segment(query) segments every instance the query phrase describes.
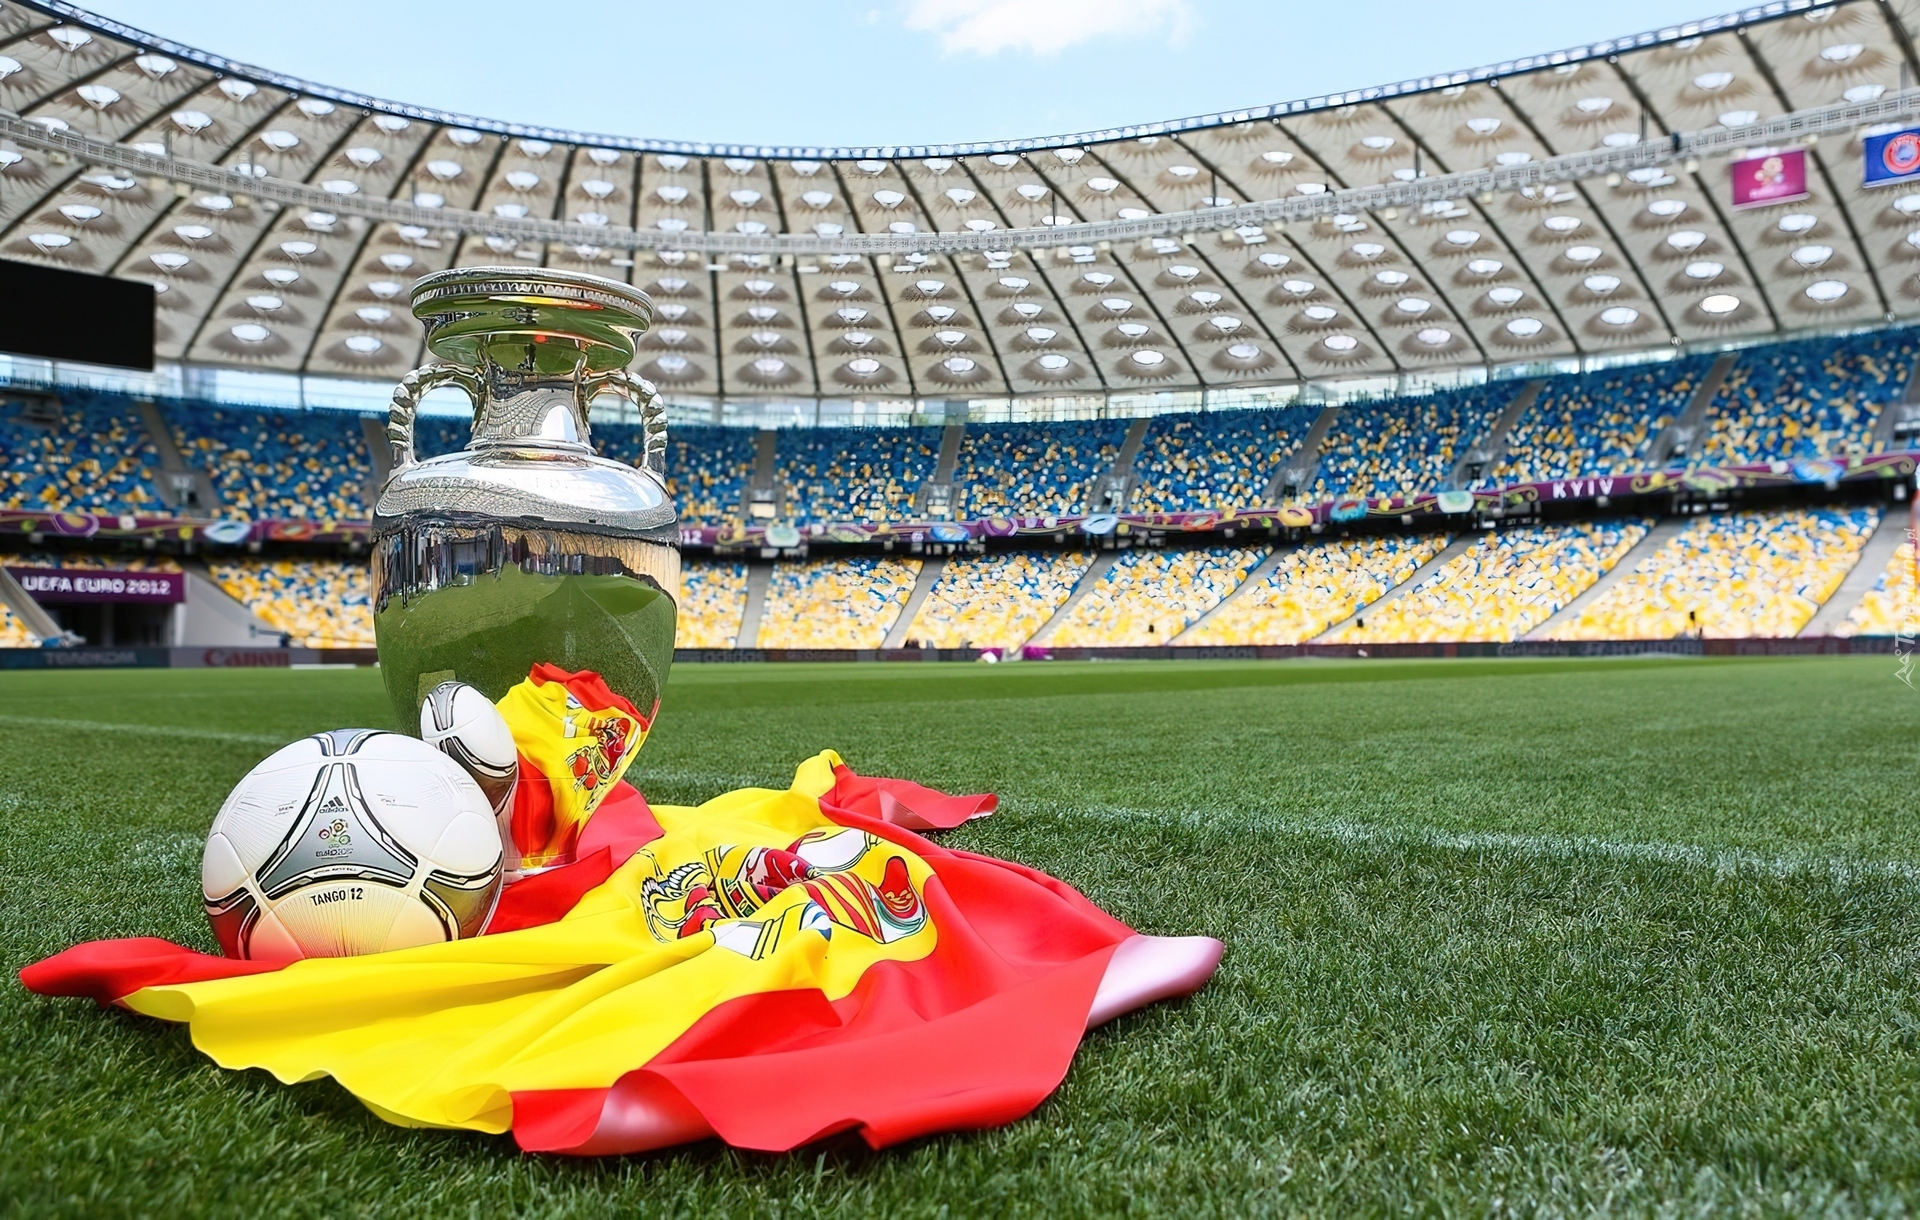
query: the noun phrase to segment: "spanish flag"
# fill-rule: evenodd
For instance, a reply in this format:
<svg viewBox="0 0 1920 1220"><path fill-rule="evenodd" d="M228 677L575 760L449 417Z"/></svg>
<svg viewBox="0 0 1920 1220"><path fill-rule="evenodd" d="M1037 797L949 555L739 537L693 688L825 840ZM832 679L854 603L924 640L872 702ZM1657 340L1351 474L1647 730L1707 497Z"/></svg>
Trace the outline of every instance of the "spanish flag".
<svg viewBox="0 0 1920 1220"><path fill-rule="evenodd" d="M618 786L650 729L651 715L639 712L630 701L612 691L597 672L570 672L541 662L533 666L529 678L510 689L497 705L511 732L520 757L520 778L515 790L510 829L521 870L534 871L572 860L579 834L605 798Z"/></svg>
<svg viewBox="0 0 1920 1220"><path fill-rule="evenodd" d="M737 1147L778 1152L851 1129L876 1148L934 1132L1001 1125L1028 1114L1062 1080L1084 1030L1145 1003L1198 989L1218 965L1222 945L1211 938L1140 936L1061 882L1019 865L940 847L915 831L947 828L993 809L993 796L953 797L905 781L860 777L830 751L802 763L788 789L739 789L697 807L649 806L633 787L614 779L579 832L574 861L511 885L482 937L358 958L308 959L282 967L220 958L154 939L86 943L21 971L25 985L45 995L84 996L189 1026L195 1046L226 1068L264 1068L287 1084L331 1076L391 1123L510 1133L523 1149L592 1155L643 1151L716 1136Z"/></svg>

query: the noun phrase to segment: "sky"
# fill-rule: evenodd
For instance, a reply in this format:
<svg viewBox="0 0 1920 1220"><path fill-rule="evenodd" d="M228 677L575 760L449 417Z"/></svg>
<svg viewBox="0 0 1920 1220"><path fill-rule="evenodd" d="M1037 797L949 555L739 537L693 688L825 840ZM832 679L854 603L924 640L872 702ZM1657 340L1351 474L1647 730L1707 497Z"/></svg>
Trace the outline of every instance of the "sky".
<svg viewBox="0 0 1920 1220"><path fill-rule="evenodd" d="M1601 6L1566 0L1317 0L803 0L676 4L464 0L458 4L376 0L80 0L105 16L239 61L386 98L522 123L662 139L793 145L873 145L995 140L1087 130L1265 104L1466 68L1667 26L1719 13L1709 0L1616 0Z"/></svg>

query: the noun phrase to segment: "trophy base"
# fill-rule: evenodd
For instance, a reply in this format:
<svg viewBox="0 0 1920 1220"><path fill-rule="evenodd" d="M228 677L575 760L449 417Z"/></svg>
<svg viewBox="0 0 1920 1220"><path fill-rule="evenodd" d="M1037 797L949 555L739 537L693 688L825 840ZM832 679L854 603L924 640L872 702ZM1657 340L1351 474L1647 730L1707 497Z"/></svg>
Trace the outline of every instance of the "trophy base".
<svg viewBox="0 0 1920 1220"><path fill-rule="evenodd" d="M676 621L675 600L653 582L622 575L544 575L509 567L404 599L393 597L375 616L376 642L385 685L400 731L417 734L420 704L432 686L450 677L473 686L493 702L526 678L534 664L546 662L570 671L593 670L648 718L653 716L671 664Z"/></svg>

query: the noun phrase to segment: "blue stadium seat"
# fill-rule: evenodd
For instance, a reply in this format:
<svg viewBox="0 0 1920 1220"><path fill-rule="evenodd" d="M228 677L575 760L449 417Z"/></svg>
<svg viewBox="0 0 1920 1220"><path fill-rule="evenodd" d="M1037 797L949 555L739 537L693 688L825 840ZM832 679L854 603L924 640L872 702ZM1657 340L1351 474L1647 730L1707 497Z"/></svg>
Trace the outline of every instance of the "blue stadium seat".
<svg viewBox="0 0 1920 1220"><path fill-rule="evenodd" d="M777 461L788 490L788 516L800 522L851 521L875 522L910 518L913 497L922 482L932 475L938 455L942 429L936 426L901 429L829 428L786 429L779 434Z"/></svg>
<svg viewBox="0 0 1920 1220"><path fill-rule="evenodd" d="M1116 460L1130 422L1123 419L1040 424L1036 423L969 426L961 444L955 482L964 491L963 516L1072 513L1085 510L1091 482Z"/></svg>
<svg viewBox="0 0 1920 1220"><path fill-rule="evenodd" d="M161 463L132 400L126 396L62 389L60 419L50 427L29 421L20 406L0 407L0 508L53 511L166 512L156 481Z"/></svg>

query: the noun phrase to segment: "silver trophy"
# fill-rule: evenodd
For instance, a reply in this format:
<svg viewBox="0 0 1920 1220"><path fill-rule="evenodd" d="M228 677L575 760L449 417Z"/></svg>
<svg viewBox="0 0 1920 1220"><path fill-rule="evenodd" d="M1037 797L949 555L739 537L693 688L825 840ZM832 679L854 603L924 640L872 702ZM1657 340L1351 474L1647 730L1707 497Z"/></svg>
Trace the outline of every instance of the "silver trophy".
<svg viewBox="0 0 1920 1220"><path fill-rule="evenodd" d="M388 429L394 462L373 514L372 594L379 659L398 723L411 729L426 695L443 680L467 682L495 701L543 661L571 671L593 670L651 721L671 663L679 588L679 538L675 511L664 484L665 409L649 384L627 372L638 338L651 324L654 307L643 291L600 277L545 269L474 267L435 272L414 284L410 303L440 364L409 372L395 389ZM458 452L420 460L414 451L414 421L420 397L438 386L458 386L474 402L471 440ZM638 467L599 457L589 441L588 403L608 392L630 399L642 417L645 456Z"/></svg>

